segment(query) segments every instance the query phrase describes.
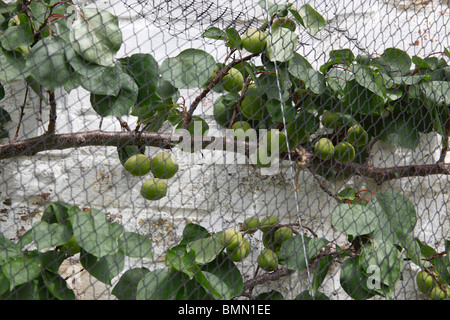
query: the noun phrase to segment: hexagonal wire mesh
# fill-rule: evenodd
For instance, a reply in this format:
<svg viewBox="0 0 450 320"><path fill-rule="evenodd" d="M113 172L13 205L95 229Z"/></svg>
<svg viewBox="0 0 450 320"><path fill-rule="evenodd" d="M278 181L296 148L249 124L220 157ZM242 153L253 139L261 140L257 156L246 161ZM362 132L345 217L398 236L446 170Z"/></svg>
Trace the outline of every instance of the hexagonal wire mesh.
<svg viewBox="0 0 450 320"><path fill-rule="evenodd" d="M266 1L118 1L104 2L13 2L1 4L0 96L1 248L0 296L4 299L379 299L412 299L447 298L450 279L449 262L448 176L450 168L447 153L450 102L448 25L450 10L446 1L315 1L286 3ZM155 168L162 151L174 156L174 163L161 168ZM246 31L263 31L259 39L245 40ZM423 275L433 284L425 289L417 275ZM137 153L143 161L125 162ZM263 227L267 217L274 219L272 227ZM250 129L238 131L236 125L248 125ZM278 138L267 140L266 131ZM248 217L258 224L245 225ZM169 165L175 172L166 176Z"/></svg>

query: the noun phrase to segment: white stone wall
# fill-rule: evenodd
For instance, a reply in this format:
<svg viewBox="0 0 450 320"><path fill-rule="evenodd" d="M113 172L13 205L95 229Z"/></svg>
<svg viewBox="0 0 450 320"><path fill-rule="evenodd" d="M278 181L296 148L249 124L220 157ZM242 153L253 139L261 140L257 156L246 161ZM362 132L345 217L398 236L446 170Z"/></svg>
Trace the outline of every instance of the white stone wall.
<svg viewBox="0 0 450 320"><path fill-rule="evenodd" d="M158 267L164 259L164 252L180 239L180 234L187 222L197 222L212 231L218 231L242 221L249 216L277 215L284 224L298 222L300 216L303 225L331 241L345 244L345 239L331 227L330 214L336 202L326 194L307 171L300 172L297 198L294 192L290 164L283 161L282 173L271 176L262 176L251 166L214 163L215 155L207 151L190 156L177 150L173 151L180 163L180 170L174 178L170 179L167 197L157 202L146 202L139 194L139 188L145 178L131 177L125 173L119 162L115 148L103 147L87 147L74 150L44 152L32 157L0 160L0 232L16 241L40 216L50 202L60 200L86 207L102 209L113 219L122 223L126 230L139 232L150 237L154 243L154 261L130 259L128 267L142 265L152 268ZM388 47L395 46L419 55L449 47L448 36L449 8L436 1L402 10L408 2L387 3L380 1L307 1L329 20L332 26L348 30L348 36L357 38L357 42L348 40L342 33L334 31L320 33L317 40L302 34L300 41L308 43L298 51L317 67L326 60L329 50L347 47L357 50L355 45L366 48L368 52L381 52ZM92 3L119 15L124 41L118 56L130 55L137 52L150 53L160 62L168 56L175 56L184 49L192 47L206 50L219 60L225 56L225 47L217 47L217 43L199 38L200 31L192 28L181 34L184 21L179 22L167 29L155 26L155 13L150 6L140 7L137 1L115 0ZM364 179L341 181L336 185L329 185L330 190L337 191L347 185L357 185L374 191L391 190L402 192L412 200L420 217L415 234L428 244L442 249L444 239L449 236L449 179L446 175L391 181L378 186ZM90 107L88 92L80 89L67 94L58 93L57 133L99 129L100 119ZM379 166L436 161L439 156L440 141L435 135L424 135L417 152L404 151L382 143L375 145L374 163ZM27 100L24 119L18 138L41 135L48 121L47 109L42 112L42 122L36 119L39 115L39 101L33 94ZM114 299L109 293L110 288L83 273L71 283L81 299ZM257 287L254 292L263 292L269 287L281 291L287 299L308 288L308 279L305 271L278 282ZM20 82L7 87L7 99L0 102L11 113L13 120L8 126L10 137L14 136L25 92ZM395 297L399 299L425 298L416 293L413 278L417 269L406 264L404 278ZM334 299L350 299L339 285L339 264L332 268L321 290ZM256 5L257 1L233 1L228 5L239 12L241 8L256 16L263 13ZM195 112L205 115L213 125L212 104L216 96L210 94ZM116 119L106 117L101 125L103 130L121 130ZM243 264L243 272L251 276L254 271L251 263L256 257L256 253ZM198 91L182 92L188 103ZM252 240L252 245L262 246L257 232ZM220 129L211 124L210 135L218 133ZM160 13L158 24L163 25L164 13ZM68 266L67 275L79 267ZM147 148L149 156L159 150ZM130 117L127 121L132 125L136 120ZM136 12L144 13L146 18L140 17ZM224 7L229 2L221 2Z"/></svg>

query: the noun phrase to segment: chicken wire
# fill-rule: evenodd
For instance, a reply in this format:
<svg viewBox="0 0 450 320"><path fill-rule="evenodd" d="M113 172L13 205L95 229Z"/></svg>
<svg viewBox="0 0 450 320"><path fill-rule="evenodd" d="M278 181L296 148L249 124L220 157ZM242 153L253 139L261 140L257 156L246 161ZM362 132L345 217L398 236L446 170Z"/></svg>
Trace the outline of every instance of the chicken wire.
<svg viewBox="0 0 450 320"><path fill-rule="evenodd" d="M275 271L265 272L257 264L258 255L266 246L263 231L245 235L252 248L245 260L233 263L226 259L225 250L203 270L205 274L226 276L230 268L238 268L243 281L232 272L225 282L229 287L221 295L233 299L293 299L314 288L317 271L325 266L329 268L314 298L345 300L359 297L342 278L343 270L357 272L340 254L340 249L352 248L350 258L361 250L331 219L339 204L367 200L379 193L392 192L409 201L396 206L399 210L412 205L418 215L411 234L434 251L434 256L443 256L449 236L448 203L448 158L442 148L442 138L430 122L430 114L416 114L416 123L426 133L420 133L399 115L373 118L369 111L360 120L368 132L391 121L399 124L388 133L398 145L377 141L371 144L370 165L380 169L395 168L379 173L371 167L346 166L336 162L313 162L320 167L309 167L317 137L327 136L335 144L342 139L343 131L326 129L322 122L308 141L284 153L275 172L264 173L255 165L236 161L234 152L226 153L206 150L186 153L173 146L169 150L179 162L179 170L168 182L167 196L157 201L149 201L142 198L138 190L147 178L130 176L121 163L117 150L130 141L113 136L101 146L89 132L130 132L137 126L139 120L134 116L101 116L91 106L93 102L88 91L81 87L68 91L58 88L52 95L38 96L32 82L2 82L6 97L1 101L2 139L0 224L2 237L18 243L54 203L61 202L80 207L81 212L102 211L107 218L106 224L119 223L126 232L141 234L151 241L151 257L110 258L108 272L89 263L93 253L84 251L64 260L57 269L76 299L115 299L128 289L116 285L127 269L154 275L140 282L137 297L157 297L168 298L167 292L177 293L185 299L211 299L203 287L194 285L179 273L169 273L166 265L168 252L184 238L186 225L199 225L213 236L228 228L240 228L247 217L277 216L279 225L291 226L298 241L296 251L307 252L308 239L327 239L327 243L312 257L302 256L312 261L297 271L285 266L300 265L285 255L286 264L281 263ZM326 18L326 26L313 36L297 23L295 52L305 57L316 70L329 60L329 51L349 48L355 54L377 57L387 48L397 48L421 57L449 48L447 24L450 15L447 1L382 1L318 2L306 2ZM269 15L266 1L121 1L78 3L80 8L98 7L117 14L124 42L117 55L124 58L135 53L150 53L161 67L165 59L190 48L202 49L222 63L230 50L223 43L203 36L210 27L225 29L234 28L239 34L261 25ZM391 294L394 299L426 299L430 298L418 290L415 278L421 267L400 249L401 278ZM4 279L19 279L8 274L4 264L1 291L3 299L44 298L48 286L35 279L14 286ZM213 112L215 101L225 93L210 91L200 102L194 115L203 117L209 124L209 136L223 136L225 128L218 124ZM282 64L274 63L271 70L276 79L268 90L282 98L281 79L290 73ZM203 89L181 89L177 102L189 108ZM321 113L336 100L318 95L307 101ZM159 124L147 121L149 129L153 124L159 134L172 134L174 127L169 121ZM66 134L48 148L45 144L52 122L55 134ZM372 98L366 90L350 97L367 108L365 101ZM282 112L275 124L282 133L287 124L286 114ZM143 152L151 158L162 150L153 145ZM241 59L245 53L242 49L227 59ZM360 191L351 198L341 192L351 190ZM368 269L360 285L367 289ZM441 122L444 132L448 135L448 119ZM251 61L260 66L265 62L256 56ZM4 33L2 37L3 53L7 50ZM7 60L2 58L0 69L5 70ZM301 7L305 2L294 1L293 7ZM399 221L397 227L407 225L411 221ZM35 243L30 242L26 250L33 251ZM236 296L233 288L239 286L243 288ZM70 134L83 132L75 140ZM58 245L45 250L61 250ZM9 253L3 253L2 258L6 262ZM115 273L111 279L102 273ZM265 114L266 121L272 121L271 115ZM443 172L434 165L442 163ZM7 242L3 241L3 249L7 252ZM449 56L441 55L447 64ZM339 176L333 170L346 172ZM25 265L23 273L31 272ZM383 299L378 295L367 298ZM329 172L320 171L323 165ZM364 160L365 154L356 155ZM386 198L392 203L397 199Z"/></svg>

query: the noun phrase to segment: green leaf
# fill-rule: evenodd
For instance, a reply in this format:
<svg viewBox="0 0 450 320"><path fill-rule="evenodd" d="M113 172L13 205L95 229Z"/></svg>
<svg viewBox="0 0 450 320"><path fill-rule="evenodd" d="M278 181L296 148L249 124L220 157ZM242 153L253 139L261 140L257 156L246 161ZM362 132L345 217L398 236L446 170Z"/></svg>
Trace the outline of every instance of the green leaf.
<svg viewBox="0 0 450 320"><path fill-rule="evenodd" d="M41 251L44 249L64 244L70 239L71 235L70 231L65 227L67 226L57 223L49 224L43 220L35 222L32 229L33 231L33 238L38 250Z"/></svg>
<svg viewBox="0 0 450 320"><path fill-rule="evenodd" d="M227 41L226 45L229 47L234 48L241 49L242 45L242 40L238 32L235 28L227 28L225 31L227 37Z"/></svg>
<svg viewBox="0 0 450 320"><path fill-rule="evenodd" d="M439 104L443 104L447 105L450 104L450 82L446 81L433 81L427 82L422 83L422 89L427 99L429 99Z"/></svg>
<svg viewBox="0 0 450 320"><path fill-rule="evenodd" d="M377 269L377 277L379 274L379 281L388 286L392 286L400 280L402 268L403 268L403 261L400 253L394 245L388 241L377 239L373 239L370 243L363 246L361 253L361 266L367 271L370 266L373 270Z"/></svg>
<svg viewBox="0 0 450 320"><path fill-rule="evenodd" d="M54 37L52 38L45 38L39 41L34 45L29 54L26 61L26 66L30 71L31 75L36 81L49 90L54 90L57 88L62 87L69 78L73 76L73 72L65 57L65 53L66 43L60 38Z"/></svg>
<svg viewBox="0 0 450 320"><path fill-rule="evenodd" d="M181 272L167 268L161 268L163 269L158 269L148 272L142 277L137 286L137 291L136 300L170 300L176 297L178 290L182 289L185 279L182 272Z"/></svg>
<svg viewBox="0 0 450 320"><path fill-rule="evenodd" d="M342 204L338 204L333 210L331 214L331 222L334 227L339 231L353 236L364 235L368 234L376 230L377 226L377 217L376 213L371 210L370 207L358 205L352 205L344 203Z"/></svg>
<svg viewBox="0 0 450 320"><path fill-rule="evenodd" d="M311 238L304 236L303 238L299 235L297 235L284 242L282 244L278 255L281 263L283 263L287 268L300 271L306 268L306 266L310 259L314 257L328 242L326 239L320 238ZM303 246L303 240L304 238L306 248L307 254L306 254L308 261L305 260L305 252Z"/></svg>
<svg viewBox="0 0 450 320"><path fill-rule="evenodd" d="M384 119L384 126L379 134L380 140L391 143L392 145L401 147L413 150L415 150L419 144L420 140L420 134L419 129L416 125L415 119L411 117L407 117L391 115Z"/></svg>
<svg viewBox="0 0 450 320"><path fill-rule="evenodd" d="M282 294L278 291L274 290L271 290L271 291L258 294L255 298L255 300L284 300L284 298Z"/></svg>
<svg viewBox="0 0 450 320"><path fill-rule="evenodd" d="M222 243L222 232L218 232L206 238L202 238L188 243L186 248L188 252L192 250L195 252L195 261L199 264L205 264L214 260L220 252L224 249L224 245Z"/></svg>
<svg viewBox="0 0 450 320"><path fill-rule="evenodd" d="M22 254L20 245L13 242L9 239L0 234L0 260L7 260L21 255Z"/></svg>
<svg viewBox="0 0 450 320"><path fill-rule="evenodd" d="M354 201L356 197L356 192L354 188L349 187L340 191L337 196L338 196L339 199L344 199Z"/></svg>
<svg viewBox="0 0 450 320"><path fill-rule="evenodd" d="M390 242L394 244L403 245L403 243L412 232L415 226L417 220L417 216L414 205L409 199L401 194L392 192L378 193L376 199L372 200L367 206L377 215L376 221L378 225L373 235L374 239L377 239Z"/></svg>
<svg viewBox="0 0 450 320"><path fill-rule="evenodd" d="M411 70L412 60L408 54L404 51L400 49L394 48L387 48L381 55L380 59L383 65L389 69L392 73L399 72L402 74L406 74Z"/></svg>
<svg viewBox="0 0 450 320"><path fill-rule="evenodd" d="M192 278L194 274L193 270L195 262L195 251L186 252L186 244L180 244L173 247L166 252L166 257L165 261L166 265L172 267L177 270L182 272L189 276L189 278Z"/></svg>
<svg viewBox="0 0 450 320"><path fill-rule="evenodd" d="M423 244L418 238L415 238L411 235L407 235L403 241L402 240L402 245L405 249L409 258L418 266L423 268L427 267L427 268L431 267L431 263L429 261L430 258L436 254L436 251L432 248L428 246Z"/></svg>
<svg viewBox="0 0 450 320"><path fill-rule="evenodd" d="M10 284L10 290L19 285L23 284L32 280L39 276L41 272L40 260L38 256L31 252L25 255L18 256L12 259L7 260L2 266L1 270L8 280Z"/></svg>
<svg viewBox="0 0 450 320"><path fill-rule="evenodd" d="M61 201L56 201L47 206L40 220L45 221L50 224L56 223L60 223L64 224L68 222L69 218L74 211L80 210L78 207Z"/></svg>
<svg viewBox="0 0 450 320"><path fill-rule="evenodd" d="M145 258L152 259L152 244L149 238L140 234L132 232L125 232L122 236L119 241L119 245L125 255L134 258Z"/></svg>
<svg viewBox="0 0 450 320"><path fill-rule="evenodd" d="M325 92L326 88L325 78L322 74L317 71L313 69L308 69L307 71L307 75L308 75L306 79L303 79L306 87L316 94L322 94Z"/></svg>
<svg viewBox="0 0 450 320"><path fill-rule="evenodd" d="M217 40L228 40L228 38L227 33L219 28L215 27L209 27L202 35L202 37L209 38Z"/></svg>
<svg viewBox="0 0 450 320"><path fill-rule="evenodd" d="M268 59L273 62L277 61L280 62L284 62L288 61L294 57L294 54L297 48L297 44L298 42L296 33L287 28L277 28L272 30L270 35L267 39L267 47L265 52Z"/></svg>
<svg viewBox="0 0 450 320"><path fill-rule="evenodd" d="M314 272L312 283L312 288L314 293L317 293L317 291L328 273L333 261L333 257L331 256L325 256L319 260L318 266Z"/></svg>
<svg viewBox="0 0 450 320"><path fill-rule="evenodd" d="M83 59L82 56L76 54L74 50L70 47L67 47L65 53L67 60L76 73L76 77L81 87L93 94L116 96L123 85L122 82L124 79L123 74L125 73L118 63L111 66L103 66Z"/></svg>
<svg viewBox="0 0 450 320"><path fill-rule="evenodd" d="M67 281L58 274L52 273L54 272L44 271L42 274L42 278L44 282L46 287L53 296L60 300L75 300L75 295L72 289L67 286Z"/></svg>
<svg viewBox="0 0 450 320"><path fill-rule="evenodd" d="M195 275L196 280L205 288L206 292L212 293L216 298L229 300L235 297L240 296L244 287L243 278L240 271L232 261L228 257L224 252L223 254L218 255L216 259L198 269Z"/></svg>
<svg viewBox="0 0 450 320"><path fill-rule="evenodd" d="M105 255L99 258L83 250L82 250L80 254L80 262L85 269L93 276L100 281L106 284L111 285L111 280L117 276L123 269L125 265L125 257L121 249L114 253L107 255Z"/></svg>
<svg viewBox="0 0 450 320"><path fill-rule="evenodd" d="M6 50L10 51L17 50L25 54L28 54L30 47L34 40L33 35L30 24L28 22L27 24L15 26L10 27L4 31L0 38L2 47Z"/></svg>
<svg viewBox="0 0 450 320"><path fill-rule="evenodd" d="M185 244L202 238L206 238L210 236L210 235L207 229L198 224L192 223L188 223L183 230L182 237L182 241L181 239L180 244Z"/></svg>
<svg viewBox="0 0 450 320"><path fill-rule="evenodd" d="M326 74L329 69L330 68L335 65L348 65L354 61L355 60L355 56L354 55L350 49L341 49L337 50L331 50L329 53L330 58L327 63L321 66L319 70L323 73Z"/></svg>
<svg viewBox="0 0 450 320"><path fill-rule="evenodd" d="M332 68L330 69L329 69L325 76L327 84L328 84L330 88L334 91L340 96L345 89L348 82L355 79L355 77L353 73L352 73L348 70L344 70L340 68Z"/></svg>
<svg viewBox="0 0 450 320"><path fill-rule="evenodd" d="M284 116L287 122L294 120L294 119L296 115L296 111L292 105L289 101L286 103L281 103L280 101L271 99L273 100L268 100L266 103L266 108L273 122L283 122L283 118Z"/></svg>
<svg viewBox="0 0 450 320"><path fill-rule="evenodd" d="M371 114L381 115L384 110L385 102L383 97L372 92L372 91L361 85L355 80L351 80L347 82L347 83L343 93L342 103L350 110L355 113L358 113L366 115Z"/></svg>
<svg viewBox="0 0 450 320"><path fill-rule="evenodd" d="M340 273L340 283L345 292L351 297L356 300L368 299L378 294L373 290L369 289L367 285L369 281L368 276L362 268L358 261L360 256L349 258L344 261L341 266Z"/></svg>
<svg viewBox="0 0 450 320"><path fill-rule="evenodd" d="M136 300L138 283L150 270L141 266L140 268L135 268L127 270L120 278L114 287L111 293L115 296L120 300Z"/></svg>
<svg viewBox="0 0 450 320"><path fill-rule="evenodd" d="M299 20L298 16L294 15L297 19L310 34L314 36L321 30L326 26L326 21L323 16L322 16L316 11L308 4L305 4L298 9L298 14L300 18Z"/></svg>
<svg viewBox="0 0 450 320"><path fill-rule="evenodd" d="M42 269L44 269L54 273L59 273L59 268L66 258L66 253L62 251L58 250L49 250L42 253L40 253L41 265Z"/></svg>
<svg viewBox="0 0 450 320"><path fill-rule="evenodd" d="M116 52L119 50L122 43L122 36L117 17L106 11L95 8L84 8L82 12L83 17L78 14L71 26L69 35L72 46L76 53L80 55L87 60L105 66L109 66L113 65Z"/></svg>
<svg viewBox="0 0 450 320"><path fill-rule="evenodd" d="M385 87L383 83L383 79L381 75L375 73L373 69L365 65L358 64L354 64L349 67L353 74L354 72L356 83L357 81L360 85L381 97L384 98L386 94L385 91Z"/></svg>
<svg viewBox="0 0 450 320"><path fill-rule="evenodd" d="M175 57L165 59L161 65L160 72L163 79L168 81L175 87L181 89L186 89L202 87L203 84L207 82L209 78L213 73L217 64L211 55L204 51L196 49L186 49Z"/></svg>
<svg viewBox="0 0 450 320"><path fill-rule="evenodd" d="M262 0L258 1L258 3L261 7L263 9L267 11L269 15L270 16L271 16L276 13L281 13L285 11L290 7L293 5L291 4L275 4L270 2L266 0ZM284 14L280 14L283 16L284 16Z"/></svg>
<svg viewBox="0 0 450 320"><path fill-rule="evenodd" d="M130 56L120 59L121 64L124 66L124 71L133 77L139 89L137 99L137 105L148 106L150 103L150 98L156 91L158 87L160 78L159 77L159 65L153 56L149 54L134 54Z"/></svg>
<svg viewBox="0 0 450 320"><path fill-rule="evenodd" d="M113 96L109 95L105 95L91 94L90 97L91 104L93 108L101 117L112 116L120 117L129 115L131 109L135 104L137 100L139 89L132 77L124 73L119 74L121 78L120 80L122 85L117 95Z"/></svg>
<svg viewBox="0 0 450 320"><path fill-rule="evenodd" d="M123 227L116 223L109 223L107 217L103 212L92 209L92 213L86 210L83 211L79 210L69 218L73 228L73 233L79 245L86 251L96 257L100 258L109 255L115 254L119 252L118 240L123 231Z"/></svg>
<svg viewBox="0 0 450 320"><path fill-rule="evenodd" d="M330 298L323 293L321 292L315 292L315 293L314 297L310 292L309 290L305 290L298 294L294 299L295 300L330 300Z"/></svg>
<svg viewBox="0 0 450 320"><path fill-rule="evenodd" d="M313 68L312 67L312 66L305 58L299 54L295 52L292 58L292 59L289 60L289 64L288 69L290 74L294 77L302 80L307 78L308 76L308 70Z"/></svg>
<svg viewBox="0 0 450 320"><path fill-rule="evenodd" d="M417 222L417 215L414 204L406 197L400 193L392 192L377 193L376 200L380 206L381 206L389 224L391 231L395 233L397 241L401 241L394 243L400 244L405 235L412 233ZM383 229L388 228L384 224Z"/></svg>

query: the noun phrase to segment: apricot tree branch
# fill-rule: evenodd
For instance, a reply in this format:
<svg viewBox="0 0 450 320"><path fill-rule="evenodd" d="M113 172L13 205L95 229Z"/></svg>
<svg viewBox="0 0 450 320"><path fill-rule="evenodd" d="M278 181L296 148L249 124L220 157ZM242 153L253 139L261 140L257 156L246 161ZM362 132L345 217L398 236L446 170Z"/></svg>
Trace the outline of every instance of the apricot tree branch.
<svg viewBox="0 0 450 320"><path fill-rule="evenodd" d="M214 86L218 84L221 78L234 66L245 61L249 60L254 57L260 54L252 54L237 60L234 60L220 70L219 71L216 76L209 84L200 94L200 95L195 98L186 114L185 114L182 127L183 129L187 129L192 119L192 116L198 105L206 96L210 92Z"/></svg>
<svg viewBox="0 0 450 320"><path fill-rule="evenodd" d="M0 145L0 159L4 159L25 156L32 156L42 151L59 150L92 146L109 146L122 147L126 145L149 146L171 149L181 142L190 143L191 148L197 147L203 149L225 150L244 153L246 157L250 157L250 143L232 139L227 137L201 136L190 136L190 142L183 141L184 136L177 134L146 132L125 131L113 132L96 130L84 132L44 135L23 140L11 141ZM372 179L379 184L385 181L408 177L426 176L439 174L450 175L450 163L440 162L433 164L418 164L385 168L378 168L370 164L342 163L333 159L326 161L319 160L312 151L305 150L301 151L292 151L291 156L293 160L300 159L306 162L305 166L310 168L319 165L326 167L331 167L338 172L343 172ZM281 159L287 155L283 152Z"/></svg>

